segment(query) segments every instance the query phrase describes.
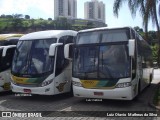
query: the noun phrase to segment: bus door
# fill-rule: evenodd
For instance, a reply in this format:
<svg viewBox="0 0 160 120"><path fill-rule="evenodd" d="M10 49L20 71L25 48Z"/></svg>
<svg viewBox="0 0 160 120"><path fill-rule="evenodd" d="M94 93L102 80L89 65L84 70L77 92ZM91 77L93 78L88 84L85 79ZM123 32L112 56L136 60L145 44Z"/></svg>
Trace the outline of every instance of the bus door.
<svg viewBox="0 0 160 120"><path fill-rule="evenodd" d="M61 93L68 92L70 91L71 79L71 73L68 72L71 72L71 65L70 67L69 65L69 60L65 59L64 56L64 46L58 46L57 53L56 65L55 72L55 77L54 81L55 85L54 83L55 87L54 85L55 94L59 94ZM69 70L69 66L70 68Z"/></svg>
<svg viewBox="0 0 160 120"><path fill-rule="evenodd" d="M12 64L13 54L14 56L15 47L10 47L12 48L8 48L6 52L6 55L4 56L3 57L1 53L0 66L1 66L0 69L1 75L1 79L3 79L4 90L9 90L10 88L10 69Z"/></svg>

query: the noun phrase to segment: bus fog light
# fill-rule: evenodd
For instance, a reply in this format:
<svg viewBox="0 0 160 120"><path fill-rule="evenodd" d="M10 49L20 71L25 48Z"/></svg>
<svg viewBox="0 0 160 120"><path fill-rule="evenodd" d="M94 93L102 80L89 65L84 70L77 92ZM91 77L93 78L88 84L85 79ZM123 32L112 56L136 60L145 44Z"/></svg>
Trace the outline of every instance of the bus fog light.
<svg viewBox="0 0 160 120"><path fill-rule="evenodd" d="M47 80L43 81L41 85L42 87L45 86L50 85L48 84L52 83L53 79L49 80Z"/></svg>
<svg viewBox="0 0 160 120"><path fill-rule="evenodd" d="M75 86L82 87L82 84L79 82L72 81L72 84Z"/></svg>
<svg viewBox="0 0 160 120"><path fill-rule="evenodd" d="M129 82L125 82L127 83L118 83L116 86L116 88L123 88L131 86L131 83Z"/></svg>
<svg viewBox="0 0 160 120"><path fill-rule="evenodd" d="M45 89L45 93L46 92L50 91L50 88L46 88L48 89Z"/></svg>

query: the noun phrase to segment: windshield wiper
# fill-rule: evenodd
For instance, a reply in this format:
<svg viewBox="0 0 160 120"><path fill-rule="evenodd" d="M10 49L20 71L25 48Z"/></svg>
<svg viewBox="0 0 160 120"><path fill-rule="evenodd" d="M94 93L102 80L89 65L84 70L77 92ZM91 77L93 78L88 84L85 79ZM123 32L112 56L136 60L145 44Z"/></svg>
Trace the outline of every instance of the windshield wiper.
<svg viewBox="0 0 160 120"><path fill-rule="evenodd" d="M108 66L107 67L107 63L106 62L104 66L104 57L103 53L104 54L102 50L101 54L102 52L102 55L101 58L102 56L101 60L101 64L100 63L99 65L98 69L99 67L98 72L99 74L98 75L100 78L100 73L104 75L104 76L108 76L109 78L113 78L112 74ZM100 65L101 65L101 69L100 70ZM106 71L106 72L105 73L105 71ZM106 73L107 73L107 74L106 75Z"/></svg>
<svg viewBox="0 0 160 120"><path fill-rule="evenodd" d="M27 69L29 66L29 53L27 53L27 55L25 56L27 56L24 62L24 66L21 66L19 70L17 71L23 74L26 73L27 73ZM23 61L22 60L22 62L23 62ZM23 68L22 69L22 67L23 67Z"/></svg>

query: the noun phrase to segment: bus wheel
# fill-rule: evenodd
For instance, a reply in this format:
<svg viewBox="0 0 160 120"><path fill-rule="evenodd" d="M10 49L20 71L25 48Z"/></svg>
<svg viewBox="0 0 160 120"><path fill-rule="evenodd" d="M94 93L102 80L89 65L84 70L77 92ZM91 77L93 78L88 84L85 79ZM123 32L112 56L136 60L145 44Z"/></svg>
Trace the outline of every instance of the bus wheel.
<svg viewBox="0 0 160 120"><path fill-rule="evenodd" d="M152 77L153 79L152 74L150 74L149 83L149 85L151 85L152 79Z"/></svg>
<svg viewBox="0 0 160 120"><path fill-rule="evenodd" d="M71 84L70 92L67 93L67 96L73 97L73 89Z"/></svg>
<svg viewBox="0 0 160 120"><path fill-rule="evenodd" d="M138 97L141 91L141 86L140 81L139 79L138 88L138 93L137 95Z"/></svg>
<svg viewBox="0 0 160 120"><path fill-rule="evenodd" d="M73 96L73 86L71 84L70 95Z"/></svg>
<svg viewBox="0 0 160 120"><path fill-rule="evenodd" d="M139 89L141 89L140 84L140 79L138 83L137 94L134 98L135 101L138 101L139 95L141 90Z"/></svg>

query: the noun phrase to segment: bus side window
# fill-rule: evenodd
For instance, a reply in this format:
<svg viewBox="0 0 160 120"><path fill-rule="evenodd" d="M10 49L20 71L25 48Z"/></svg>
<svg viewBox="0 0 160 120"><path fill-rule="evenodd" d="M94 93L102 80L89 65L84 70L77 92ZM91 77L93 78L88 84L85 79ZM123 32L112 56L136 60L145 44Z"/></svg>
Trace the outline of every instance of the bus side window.
<svg viewBox="0 0 160 120"><path fill-rule="evenodd" d="M7 51L6 56L4 57L2 57L1 62L1 69L2 71L5 70L9 69L11 67L12 63L13 56L14 54L15 48L9 48Z"/></svg>
<svg viewBox="0 0 160 120"><path fill-rule="evenodd" d="M132 39L133 39L137 40L134 42L136 42L135 47L136 48L135 51L134 57L132 59L132 78L133 80L136 76L137 62L137 48L138 50L137 45L137 41L138 37L134 36L136 35L134 31L132 29Z"/></svg>

